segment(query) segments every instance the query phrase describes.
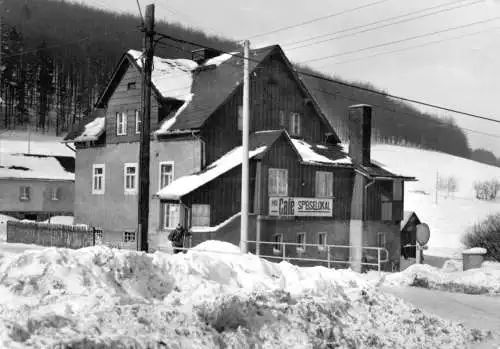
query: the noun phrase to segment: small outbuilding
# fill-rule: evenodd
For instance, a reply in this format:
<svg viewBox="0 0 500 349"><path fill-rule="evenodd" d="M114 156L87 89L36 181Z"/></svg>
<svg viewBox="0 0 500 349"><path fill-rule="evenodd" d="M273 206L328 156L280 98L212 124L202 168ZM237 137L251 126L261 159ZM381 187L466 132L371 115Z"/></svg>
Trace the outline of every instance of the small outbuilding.
<svg viewBox="0 0 500 349"><path fill-rule="evenodd" d="M420 219L414 211L404 211L403 219L401 222L401 254L405 259L412 258L416 258L416 241L417 225L421 223Z"/></svg>

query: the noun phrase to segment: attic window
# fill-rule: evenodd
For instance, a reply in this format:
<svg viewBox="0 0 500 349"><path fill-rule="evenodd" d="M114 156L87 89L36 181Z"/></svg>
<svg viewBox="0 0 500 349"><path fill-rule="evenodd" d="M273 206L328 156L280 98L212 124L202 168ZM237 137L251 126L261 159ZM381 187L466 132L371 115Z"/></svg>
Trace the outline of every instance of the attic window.
<svg viewBox="0 0 500 349"><path fill-rule="evenodd" d="M136 89L136 82L129 82L127 85L127 90L132 90Z"/></svg>

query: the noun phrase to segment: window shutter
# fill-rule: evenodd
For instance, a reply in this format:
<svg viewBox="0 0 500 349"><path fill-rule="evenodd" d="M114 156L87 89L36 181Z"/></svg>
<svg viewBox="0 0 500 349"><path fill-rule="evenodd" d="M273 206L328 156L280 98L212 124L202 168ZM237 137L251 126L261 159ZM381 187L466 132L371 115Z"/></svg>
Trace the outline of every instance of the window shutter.
<svg viewBox="0 0 500 349"><path fill-rule="evenodd" d="M19 190L19 200L22 200L23 198L23 187L20 187Z"/></svg>
<svg viewBox="0 0 500 349"><path fill-rule="evenodd" d="M268 174L268 181L269 179L268 188L268 192L271 196L271 194L276 194L277 192L277 184L276 171L273 169L269 169Z"/></svg>
<svg viewBox="0 0 500 349"><path fill-rule="evenodd" d="M27 196L26 194L28 200L29 200L31 196L30 193L30 187L26 187L26 192Z"/></svg>

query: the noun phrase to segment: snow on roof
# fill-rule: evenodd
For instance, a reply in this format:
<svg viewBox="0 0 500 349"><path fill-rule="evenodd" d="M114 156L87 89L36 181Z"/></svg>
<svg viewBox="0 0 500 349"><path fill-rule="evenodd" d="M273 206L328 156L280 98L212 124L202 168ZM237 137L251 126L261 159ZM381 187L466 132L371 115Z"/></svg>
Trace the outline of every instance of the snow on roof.
<svg viewBox="0 0 500 349"><path fill-rule="evenodd" d="M77 137L73 140L74 142L83 141L96 141L99 137L105 130L105 117L99 117L85 125L85 128L83 132Z"/></svg>
<svg viewBox="0 0 500 349"><path fill-rule="evenodd" d="M62 143L62 139L57 141L46 141L30 140L28 143L28 139L0 139L0 153L26 153L38 155L55 156L75 157L75 154L73 150L69 149L66 145Z"/></svg>
<svg viewBox="0 0 500 349"><path fill-rule="evenodd" d="M224 53L220 55L209 59L205 62L203 64L204 66L213 65L219 66L221 64L228 60L235 55L239 53L240 52L233 52L229 53Z"/></svg>
<svg viewBox="0 0 500 349"><path fill-rule="evenodd" d="M74 180L75 178L74 174L66 171L56 158L52 157L43 157L18 154L0 153L0 178L42 179L63 180Z"/></svg>
<svg viewBox="0 0 500 349"><path fill-rule="evenodd" d="M173 98L181 100L187 100L191 94L192 83L193 83L192 71L198 67L197 63L188 59L167 59L155 56L153 60L152 82L159 92L164 98ZM128 54L133 57L139 67L142 67L142 52L134 50L129 50Z"/></svg>
<svg viewBox="0 0 500 349"><path fill-rule="evenodd" d="M315 152L312 145L302 140L294 139L290 139L304 162L313 163L341 164L352 164L351 159L347 155L343 158L335 160L329 158L325 156Z"/></svg>
<svg viewBox="0 0 500 349"><path fill-rule="evenodd" d="M402 219L400 226L402 230L407 224L409 220L414 213L413 211L404 211L404 215L403 220Z"/></svg>
<svg viewBox="0 0 500 349"><path fill-rule="evenodd" d="M162 134L167 132L171 130L169 129L174 125L177 120L178 117L184 110L189 104L192 100L193 94L190 94L185 100L185 101L181 107L175 112L174 116L170 118L163 122L159 129L154 133L157 134Z"/></svg>
<svg viewBox="0 0 500 349"><path fill-rule="evenodd" d="M235 148L207 167L207 169L202 172L182 177L175 180L165 187L160 190L157 194L160 199L169 200L179 200L182 196L186 195L205 184L234 168L242 163L242 147L240 146ZM266 146L262 146L249 151L249 158L252 158L266 150Z"/></svg>

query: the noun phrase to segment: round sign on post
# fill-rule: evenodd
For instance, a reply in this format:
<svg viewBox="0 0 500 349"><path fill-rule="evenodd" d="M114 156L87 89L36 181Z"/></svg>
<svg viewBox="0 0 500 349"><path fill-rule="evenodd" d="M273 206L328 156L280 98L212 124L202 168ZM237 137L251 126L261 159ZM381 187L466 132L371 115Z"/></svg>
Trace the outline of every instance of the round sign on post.
<svg viewBox="0 0 500 349"><path fill-rule="evenodd" d="M421 223L423 224L418 224L416 227L416 239L417 243L421 246L423 246L427 244L430 238L430 231L429 226L425 223Z"/></svg>

